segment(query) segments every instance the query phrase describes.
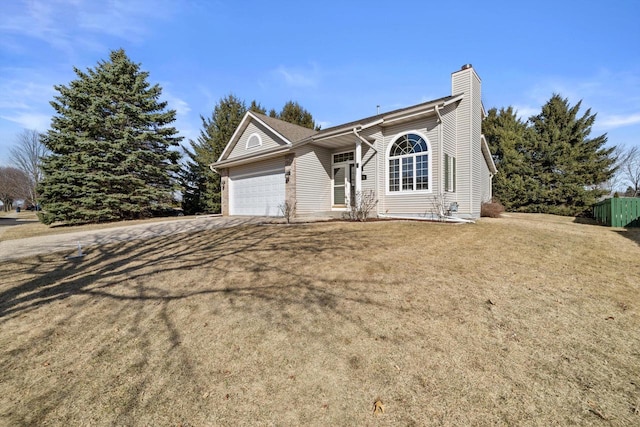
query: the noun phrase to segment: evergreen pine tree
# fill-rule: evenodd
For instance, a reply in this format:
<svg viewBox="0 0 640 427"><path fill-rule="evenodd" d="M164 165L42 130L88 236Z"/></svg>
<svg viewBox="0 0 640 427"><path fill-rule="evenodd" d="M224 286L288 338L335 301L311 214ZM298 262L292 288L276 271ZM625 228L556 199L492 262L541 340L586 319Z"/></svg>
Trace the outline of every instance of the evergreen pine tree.
<svg viewBox="0 0 640 427"><path fill-rule="evenodd" d="M310 113L296 102L288 101L283 107L277 118L284 121L302 126L311 129L319 130L320 126L317 126Z"/></svg>
<svg viewBox="0 0 640 427"><path fill-rule="evenodd" d="M181 173L181 177L183 189L183 200L182 205L186 214L205 212L219 213L221 209L221 199L220 176L211 170L209 165L217 161L247 111L246 103L231 94L218 102L209 118L201 116L202 128L196 141L189 140L190 149L184 148L187 155L187 160ZM271 117L314 129L315 125L312 115L297 103L290 101L283 108L279 115L273 108L267 114ZM248 110L265 115L267 110L255 100L250 103Z"/></svg>
<svg viewBox="0 0 640 427"><path fill-rule="evenodd" d="M483 123L483 132L485 136L498 171L493 180L493 195L509 210L518 210L536 200L536 190L537 184L533 176L532 166L529 158L530 150L526 145L531 139L526 138L527 124L517 117L517 113L511 107L498 109L490 109L486 118Z"/></svg>
<svg viewBox="0 0 640 427"><path fill-rule="evenodd" d="M243 117L247 110L245 103L231 94L221 99L215 107L210 118L201 117L202 127L200 134L196 141L190 140L191 150L185 149L188 159L182 173L184 190L183 199L183 208L186 214L193 214L199 212L206 212L219 213L221 209L221 199L220 176L208 167L218 159ZM248 108L252 111L264 114L266 110L254 100Z"/></svg>
<svg viewBox="0 0 640 427"><path fill-rule="evenodd" d="M261 104L254 100L253 100L250 105L249 108L250 111L266 115L266 110Z"/></svg>
<svg viewBox="0 0 640 427"><path fill-rule="evenodd" d="M572 107L566 99L554 94L543 107L540 114L530 117L527 123L522 122L511 107L499 111L491 109L483 125L483 131L494 157L499 172L494 179L494 193L508 210L550 213L569 215L580 215L586 213L600 196L607 193L598 186L612 177L615 170L614 147L605 148L607 137L603 135L593 138L589 138L596 115L587 110L582 116L578 117L581 102Z"/></svg>
<svg viewBox="0 0 640 427"><path fill-rule="evenodd" d="M530 117L531 161L535 179L539 186L539 199L537 203L531 203L527 209L536 212L546 212L567 215L580 215L590 210L592 206L606 191L597 188L597 185L608 180L615 171L613 167L615 160L612 155L615 147L603 148L607 141L606 133L590 139L591 128L597 116L588 109L583 115L578 117L581 101L572 107L567 100L554 93L550 100L543 106L540 114Z"/></svg>
<svg viewBox="0 0 640 427"><path fill-rule="evenodd" d="M158 84L151 86L147 81L149 73L140 70L140 65L131 61L122 49L111 51L109 61L100 61L96 67L85 72L75 68L78 78L67 85L54 86L59 93L51 103L57 113L52 120L51 128L43 138L43 142L51 154L43 160L44 178L40 185L43 208L47 211L40 218L47 223L60 221L71 224L137 218L150 215L155 211L169 207L175 188L174 178L178 168L179 153L170 149L182 139L175 128L168 125L175 120L176 111L166 109L168 103L158 101L162 89Z"/></svg>

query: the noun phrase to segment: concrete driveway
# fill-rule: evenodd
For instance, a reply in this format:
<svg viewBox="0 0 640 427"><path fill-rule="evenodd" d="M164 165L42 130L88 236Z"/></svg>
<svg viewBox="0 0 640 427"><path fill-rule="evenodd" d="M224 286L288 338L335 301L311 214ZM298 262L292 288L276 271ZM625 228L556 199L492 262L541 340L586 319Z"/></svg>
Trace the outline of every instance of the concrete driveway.
<svg viewBox="0 0 640 427"><path fill-rule="evenodd" d="M65 255L75 255L78 250L78 242L83 248L94 245L101 245L109 243L151 238L161 236L249 224L255 224L269 222L282 222L282 219L269 218L205 216L190 218L185 218L160 222L117 227L107 229L75 232L44 236L33 237L16 240L0 241L0 262L54 252L61 252Z"/></svg>

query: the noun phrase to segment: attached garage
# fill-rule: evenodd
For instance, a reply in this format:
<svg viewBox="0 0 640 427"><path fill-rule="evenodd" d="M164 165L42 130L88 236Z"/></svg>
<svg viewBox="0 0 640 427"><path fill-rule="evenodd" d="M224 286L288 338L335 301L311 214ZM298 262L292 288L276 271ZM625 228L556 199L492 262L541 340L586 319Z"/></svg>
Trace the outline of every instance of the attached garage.
<svg viewBox="0 0 640 427"><path fill-rule="evenodd" d="M285 175L284 158L283 157L246 165L234 167L229 170L229 215L264 216L281 216L279 208L285 201Z"/></svg>

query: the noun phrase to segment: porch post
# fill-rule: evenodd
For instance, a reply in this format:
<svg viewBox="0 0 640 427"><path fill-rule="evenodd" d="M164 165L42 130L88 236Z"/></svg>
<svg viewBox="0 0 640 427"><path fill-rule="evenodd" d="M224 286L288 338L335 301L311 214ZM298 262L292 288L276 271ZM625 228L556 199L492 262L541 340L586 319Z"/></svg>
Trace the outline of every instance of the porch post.
<svg viewBox="0 0 640 427"><path fill-rule="evenodd" d="M355 181L356 207L358 208L360 207L362 190L362 143L358 138L356 141L355 154L356 172Z"/></svg>

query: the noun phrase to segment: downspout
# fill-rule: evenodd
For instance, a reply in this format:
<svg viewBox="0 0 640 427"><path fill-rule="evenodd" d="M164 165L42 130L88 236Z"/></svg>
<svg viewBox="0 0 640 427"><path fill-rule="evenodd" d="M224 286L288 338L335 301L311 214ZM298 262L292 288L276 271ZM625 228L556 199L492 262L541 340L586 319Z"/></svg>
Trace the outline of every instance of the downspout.
<svg viewBox="0 0 640 427"><path fill-rule="evenodd" d="M490 201L493 201L493 179L495 175L492 173L490 173L490 189L489 187L490 195Z"/></svg>
<svg viewBox="0 0 640 427"><path fill-rule="evenodd" d="M352 130L354 134L359 140L363 142L367 145L375 151L373 152L377 152L377 151L373 145L359 134L358 131L358 130L362 130L362 128L358 129L359 128L353 128L353 130Z"/></svg>

